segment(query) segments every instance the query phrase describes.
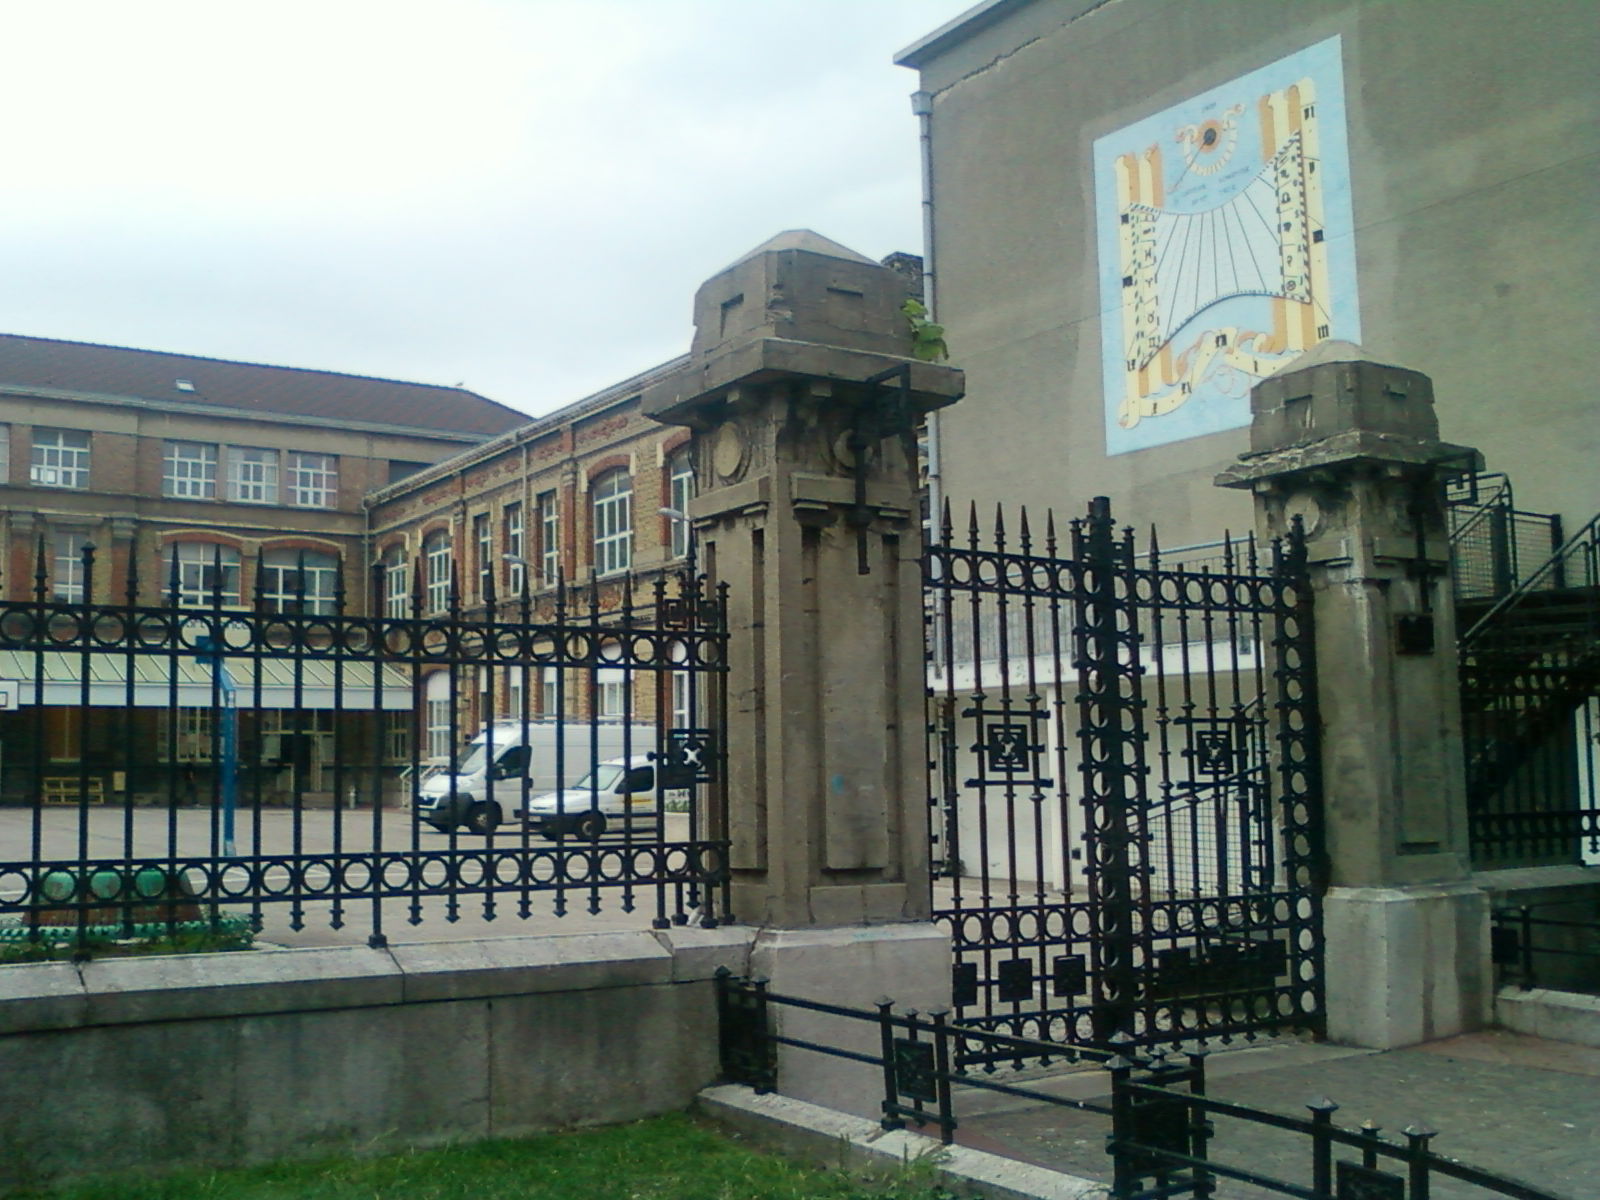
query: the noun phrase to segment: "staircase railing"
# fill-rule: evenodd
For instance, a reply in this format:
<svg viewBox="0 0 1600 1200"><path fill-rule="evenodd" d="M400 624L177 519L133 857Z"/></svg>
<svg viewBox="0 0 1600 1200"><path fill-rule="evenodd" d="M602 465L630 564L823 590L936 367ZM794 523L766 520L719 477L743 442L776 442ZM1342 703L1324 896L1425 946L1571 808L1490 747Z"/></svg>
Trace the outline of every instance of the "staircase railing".
<svg viewBox="0 0 1600 1200"><path fill-rule="evenodd" d="M1517 509L1510 480L1502 473L1468 475L1452 483L1447 492L1454 593L1457 602L1504 596L1525 582L1523 563L1542 563L1564 543L1560 515Z"/></svg>
<svg viewBox="0 0 1600 1200"><path fill-rule="evenodd" d="M1556 589L1593 587L1600 586L1600 513L1559 546L1551 557L1503 596L1458 637L1459 647L1464 651L1483 638L1487 632L1504 623L1506 614L1526 601L1531 594Z"/></svg>

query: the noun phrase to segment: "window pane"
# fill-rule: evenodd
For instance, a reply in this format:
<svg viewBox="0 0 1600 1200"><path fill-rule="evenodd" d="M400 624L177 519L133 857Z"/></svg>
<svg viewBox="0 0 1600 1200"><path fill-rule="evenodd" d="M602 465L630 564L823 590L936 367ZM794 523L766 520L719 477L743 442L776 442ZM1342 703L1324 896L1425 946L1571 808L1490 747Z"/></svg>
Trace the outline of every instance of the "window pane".
<svg viewBox="0 0 1600 1200"><path fill-rule="evenodd" d="M451 547L448 532L438 531L428 537L424 544L425 596L424 607L430 613L442 612L449 608L451 600L452 568Z"/></svg>
<svg viewBox="0 0 1600 1200"><path fill-rule="evenodd" d="M244 447L229 447L229 499L236 501L274 504L278 502L278 453L272 450Z"/></svg>
<svg viewBox="0 0 1600 1200"><path fill-rule="evenodd" d="M79 533L56 533L52 539L54 555L51 580L53 598L60 603L82 603L85 599L85 577L82 555L87 538Z"/></svg>
<svg viewBox="0 0 1600 1200"><path fill-rule="evenodd" d="M328 613L334 612L338 570L338 562L334 555L322 552L281 549L268 551L263 556L260 586L263 603L268 609L287 612Z"/></svg>
<svg viewBox="0 0 1600 1200"><path fill-rule="evenodd" d="M216 494L217 448L212 445L180 441L166 441L164 455L163 496L176 498L214 499Z"/></svg>
<svg viewBox="0 0 1600 1200"><path fill-rule="evenodd" d="M631 565L631 479L625 471L617 471L603 477L595 486L593 494L594 568L599 575L625 570Z"/></svg>
<svg viewBox="0 0 1600 1200"><path fill-rule="evenodd" d="M315 508L333 508L337 506L338 492L338 461L335 455L295 451L288 453L287 473L288 501L291 505Z"/></svg>
<svg viewBox="0 0 1600 1200"><path fill-rule="evenodd" d="M30 481L37 486L84 489L89 487L90 434L86 431L34 428L33 433L30 466Z"/></svg>
<svg viewBox="0 0 1600 1200"><path fill-rule="evenodd" d="M218 603L224 606L240 605L240 556L235 548L207 543L183 542L171 545L163 555L162 570L163 590L171 590L174 560L177 568L177 603L183 606L203 607Z"/></svg>
<svg viewBox="0 0 1600 1200"><path fill-rule="evenodd" d="M686 517L689 503L695 494L695 482L689 452L681 449L669 460L669 506ZM683 557L688 554L690 527L686 519L670 518L670 544L672 557Z"/></svg>
<svg viewBox="0 0 1600 1200"><path fill-rule="evenodd" d="M559 519L555 492L545 492L538 497L541 545L541 566L543 586L552 587L558 583L560 571Z"/></svg>

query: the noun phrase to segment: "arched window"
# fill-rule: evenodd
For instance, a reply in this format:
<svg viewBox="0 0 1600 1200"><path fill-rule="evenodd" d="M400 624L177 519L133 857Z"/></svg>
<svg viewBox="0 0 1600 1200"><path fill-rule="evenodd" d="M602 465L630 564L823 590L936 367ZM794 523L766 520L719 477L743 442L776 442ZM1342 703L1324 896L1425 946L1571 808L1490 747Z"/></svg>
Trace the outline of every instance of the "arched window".
<svg viewBox="0 0 1600 1200"><path fill-rule="evenodd" d="M380 560L380 565L383 595L383 612L386 617L399 619L409 616L411 612L411 595L410 566L403 547L399 542L385 549Z"/></svg>
<svg viewBox="0 0 1600 1200"><path fill-rule="evenodd" d="M264 605L270 610L324 614L334 612L339 560L332 554L318 551L286 548L267 550L262 559L262 577L259 587Z"/></svg>
<svg viewBox="0 0 1600 1200"><path fill-rule="evenodd" d="M594 548L593 565L596 573L602 575L629 569L631 565L632 531L631 499L633 482L625 469L617 469L600 477L592 486Z"/></svg>
<svg viewBox="0 0 1600 1200"><path fill-rule="evenodd" d="M164 550L161 576L163 593L170 592L173 586L174 563L176 567L177 604L188 607L208 607L216 603L225 606L239 606L241 602L240 579L240 555L236 548L205 542L174 542Z"/></svg>
<svg viewBox="0 0 1600 1200"><path fill-rule="evenodd" d="M424 539L423 548L425 583L424 608L429 613L443 612L450 607L452 576L452 555L449 531L441 529L431 533Z"/></svg>
<svg viewBox="0 0 1600 1200"><path fill-rule="evenodd" d="M695 496L695 480L689 447L682 447L668 459L668 505L678 513L687 515L689 502ZM687 520L674 517L669 519L670 531L670 552L673 557L683 557L688 554L690 533L690 526Z"/></svg>

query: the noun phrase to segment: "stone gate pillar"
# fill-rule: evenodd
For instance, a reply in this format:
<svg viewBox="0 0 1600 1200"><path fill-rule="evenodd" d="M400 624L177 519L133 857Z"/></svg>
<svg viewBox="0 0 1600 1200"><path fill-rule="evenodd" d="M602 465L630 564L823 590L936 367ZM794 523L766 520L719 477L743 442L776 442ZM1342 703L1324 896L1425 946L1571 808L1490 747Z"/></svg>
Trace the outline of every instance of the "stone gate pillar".
<svg viewBox="0 0 1600 1200"><path fill-rule="evenodd" d="M1328 1035L1337 1041L1385 1049L1481 1027L1492 1003L1487 897L1470 883L1455 632L1442 480L1450 473L1479 464L1476 450L1440 442L1429 377L1372 361L1354 344L1324 343L1252 390L1251 450L1217 479L1218 485L1253 489L1261 532L1279 537L1298 516L1306 529L1314 612L1329 890L1324 901Z"/></svg>
<svg viewBox="0 0 1600 1200"><path fill-rule="evenodd" d="M782 234L706 282L695 295L696 330L688 366L644 395L648 415L691 428L698 495L690 506L701 564L729 588L727 779L735 918L761 927L752 967L771 980L771 990L865 1006L882 995L919 1008L949 1003L950 954L947 936L928 922L928 849L920 524L916 471L916 425L923 412L953 402L964 389L960 370L911 359L903 277L813 233ZM813 1054L779 1063L782 1092L836 1102L825 1079L840 1064ZM792 1033L799 1018L779 1010Z"/></svg>

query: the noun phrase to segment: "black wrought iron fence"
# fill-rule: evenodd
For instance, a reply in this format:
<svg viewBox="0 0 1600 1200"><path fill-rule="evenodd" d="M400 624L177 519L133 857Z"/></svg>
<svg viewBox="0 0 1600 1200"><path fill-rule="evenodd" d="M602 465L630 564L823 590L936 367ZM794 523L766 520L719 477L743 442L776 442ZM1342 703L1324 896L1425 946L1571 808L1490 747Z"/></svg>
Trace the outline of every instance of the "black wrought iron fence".
<svg viewBox="0 0 1600 1200"><path fill-rule="evenodd" d="M1546 987L1558 990L1600 995L1600 897L1591 892L1584 898L1551 901L1537 905L1506 905L1493 911L1491 934L1492 955L1500 981L1525 988Z"/></svg>
<svg viewBox="0 0 1600 1200"><path fill-rule="evenodd" d="M1476 1196L1500 1196L1523 1200L1564 1200L1544 1189L1447 1158L1431 1148L1437 1132L1414 1123L1393 1140L1369 1123L1358 1129L1341 1128L1332 1122L1339 1105L1328 1099L1311 1100L1305 1117L1288 1115L1207 1095L1207 1055L1201 1051L1170 1056L1148 1053L1120 1034L1111 1049L1032 1040L953 1021L945 1009L898 1012L887 997L869 1011L770 992L762 979L738 978L724 968L717 976L721 1080L766 1092L780 1090L779 1046L870 1065L881 1080L881 1125L886 1129L929 1128L945 1146L957 1142L960 1103L972 1093L999 1093L1058 1112L1071 1110L1105 1118L1106 1175L1113 1200L1239 1195L1226 1186L1234 1182L1258 1189L1250 1195L1286 1195L1308 1200L1429 1200L1435 1180L1450 1179L1473 1186ZM1090 1098L1066 1096L1043 1080L969 1071L959 1064L964 1059L1073 1062L1096 1076L1103 1087L1086 1089ZM1288 1163L1302 1163L1292 1179L1269 1173L1256 1151L1261 1128L1291 1135ZM775 1032L777 1009L837 1017L832 1036L797 1037ZM869 1051L847 1045L850 1029L874 1028ZM974 1057L962 1051L974 1041L987 1047Z"/></svg>
<svg viewBox="0 0 1600 1200"><path fill-rule="evenodd" d="M380 569L370 590L379 616L350 611L341 567L332 586L257 570L252 601L220 551L201 573L174 555L165 585L145 594L131 562L117 603L101 602L91 546L74 572L79 598L63 599L41 556L29 598L0 602L0 940L90 944L163 930L368 925L370 944L384 945L390 930L435 916L536 919L611 907L657 925L727 919L727 849L720 736L727 637L722 592L690 572L638 586L627 576L518 596L463 612L454 588L428 593L420 563L414 589L386 591Z"/></svg>

